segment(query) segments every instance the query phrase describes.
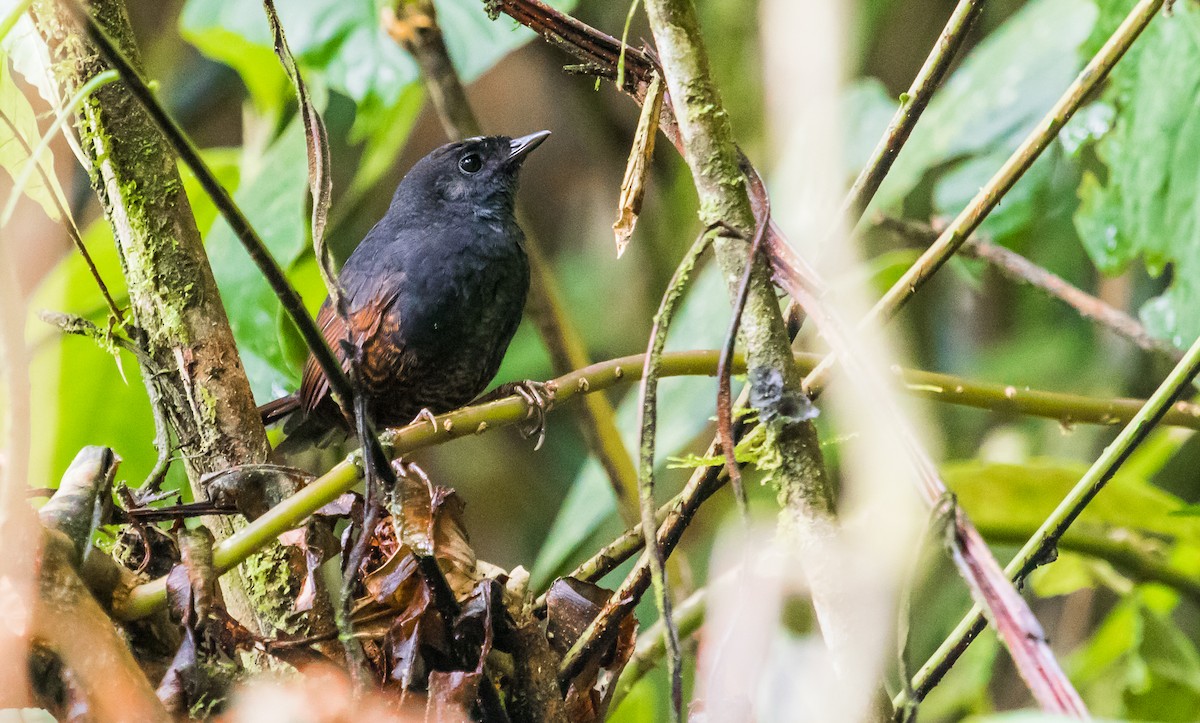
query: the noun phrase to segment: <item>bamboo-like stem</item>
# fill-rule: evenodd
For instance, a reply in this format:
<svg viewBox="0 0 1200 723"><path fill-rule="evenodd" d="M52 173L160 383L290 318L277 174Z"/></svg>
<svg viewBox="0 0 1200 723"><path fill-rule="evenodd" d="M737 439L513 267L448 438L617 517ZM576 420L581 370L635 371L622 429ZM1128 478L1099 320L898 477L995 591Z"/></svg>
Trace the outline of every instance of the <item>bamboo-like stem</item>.
<svg viewBox="0 0 1200 723"><path fill-rule="evenodd" d="M1136 448L1165 417L1177 398L1200 372L1200 339L1197 339L1151 397L1087 471L1058 506L1029 539L1004 570L1018 584L1036 568L1053 560L1053 552L1059 540L1087 505L1111 479ZM977 609L973 609L959 624L947 639L915 675L912 687L919 700L941 679L986 623Z"/></svg>
<svg viewBox="0 0 1200 723"><path fill-rule="evenodd" d="M1067 122L1106 78L1116 64L1161 8L1165 0L1141 0L1089 62L1042 120L996 173L909 269L888 290L863 319L862 324L879 324L891 319L960 247L1056 137ZM806 390L816 392L825 387L837 358L831 355L807 376L804 383Z"/></svg>
<svg viewBox="0 0 1200 723"><path fill-rule="evenodd" d="M482 129L448 53L432 0L397 0L393 17L384 19L385 28L416 60L439 119L448 137L461 138L482 135ZM584 341L566 309L561 289L537 237L531 233L529 223L522 223L525 230L525 248L529 261L532 284L526 312L537 328L550 357L554 374L563 374L591 363ZM637 522L637 473L617 427L615 409L604 395L589 395L581 406L579 420L586 441L608 476L620 514L627 525Z"/></svg>
<svg viewBox="0 0 1200 723"><path fill-rule="evenodd" d="M987 408L992 403L1005 412L1029 414L1080 423L1110 424L1131 419L1143 403L1132 399L1107 400L1027 389L1010 392L1014 388L1001 385L981 384L957 377L920 371L900 370L909 392L943 401ZM282 533L302 523L305 518L358 483L362 477L356 453L249 525L236 536L218 545L213 557L219 570L225 571ZM393 458L426 447L526 421L527 405L516 396L457 410L437 417L437 430L426 421L384 432L382 438ZM619 384L640 381L645 355L634 355L597 363L547 382L556 389L556 403L565 403L580 395L602 392ZM573 576L599 579L641 548L640 525L622 535L591 562L580 567ZM664 353L660 376L715 376L719 351L711 350ZM165 602L162 580L141 585L125 600L113 604L120 619L137 619ZM1162 419L1166 424L1200 430L1200 406L1177 401ZM811 369L821 357L813 354L797 354L795 358L800 370ZM743 355L734 359L734 372L743 373L746 368ZM663 507L673 509L680 496Z"/></svg>
<svg viewBox="0 0 1200 723"><path fill-rule="evenodd" d="M958 252L965 256L985 261L1010 280L1031 285L1075 309L1082 317L1089 319L1128 339L1143 350L1165 356L1175 361L1181 359L1183 351L1164 340L1153 337L1137 319L1127 313L1084 291L1014 251L971 235ZM932 243L938 236L936 229L927 224L881 215L874 221L878 227L926 244Z"/></svg>
<svg viewBox="0 0 1200 723"><path fill-rule="evenodd" d="M866 165L861 170L844 201L839 219L845 219L849 227L854 226L868 206L928 104L934 92L938 88L974 22L984 7L986 0L960 0L943 29L936 43L906 93L902 96L900 104L883 136L879 140Z"/></svg>

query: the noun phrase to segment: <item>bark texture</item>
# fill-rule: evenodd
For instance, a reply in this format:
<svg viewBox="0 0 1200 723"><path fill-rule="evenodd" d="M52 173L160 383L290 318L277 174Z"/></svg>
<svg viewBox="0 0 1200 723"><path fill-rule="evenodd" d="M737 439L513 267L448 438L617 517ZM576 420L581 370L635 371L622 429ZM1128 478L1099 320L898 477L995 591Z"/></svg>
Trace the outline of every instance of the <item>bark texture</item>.
<svg viewBox="0 0 1200 723"><path fill-rule="evenodd" d="M234 466L266 462L270 450L177 166L175 153L137 101L120 82L101 88L83 103L76 120L81 145L90 162L90 179L113 229L129 291L132 336L149 356L141 371L161 394L195 497L206 498L205 476ZM241 568L240 584L225 585L226 603L232 613L248 624L257 623L261 632L298 626L299 620L290 610L290 596L301 583L295 576L297 556L277 545ZM107 68L61 2L37 0L32 7L36 22L49 47L57 82L67 96ZM139 72L141 63L122 0L92 0L85 6ZM236 525L230 517L205 520L220 540L233 533Z"/></svg>

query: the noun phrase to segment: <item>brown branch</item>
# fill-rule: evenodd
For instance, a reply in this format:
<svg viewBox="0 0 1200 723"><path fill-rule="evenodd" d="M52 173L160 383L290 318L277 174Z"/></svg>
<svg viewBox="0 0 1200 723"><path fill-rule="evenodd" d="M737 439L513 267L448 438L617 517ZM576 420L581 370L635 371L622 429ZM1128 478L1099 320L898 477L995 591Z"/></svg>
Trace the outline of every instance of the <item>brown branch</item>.
<svg viewBox="0 0 1200 723"><path fill-rule="evenodd" d="M985 261L1010 280L1028 284L1069 305L1083 317L1094 321L1120 336L1127 338L1143 350L1164 356L1176 362L1182 358L1183 352L1172 344L1154 337L1131 315L1080 289L1014 251L971 235L964 243L959 252L965 256ZM934 226L880 214L874 221L877 226L927 246L937 238L939 232Z"/></svg>
<svg viewBox="0 0 1200 723"><path fill-rule="evenodd" d="M33 640L60 659L70 676L73 690L80 695L89 719L101 720L171 721L123 639L119 636L110 619L80 579L72 563L75 558L73 545L62 533L46 530L40 557L40 586L33 617Z"/></svg>
<svg viewBox="0 0 1200 723"><path fill-rule="evenodd" d="M91 157L93 184L112 225L125 272L133 321L139 331L134 337L154 364L142 366L142 376L161 390L176 437L187 449L184 460L194 493L199 498L206 496L204 478L210 473L234 466L266 462L269 448L186 194L179 176L177 151L205 184L204 168L195 149L166 115L140 76L140 60L123 4L117 0L91 0L85 9L76 1L35 0L32 12L49 48L59 84L70 94L113 66L124 82L101 87L82 102L77 122L82 146ZM248 582L227 584L225 598L235 616L261 631L271 627L296 627L297 621L278 618L277 611L289 609L278 590ZM262 554L271 558L263 568L284 571L289 552L276 545ZM205 521L223 539L232 536L238 524L230 517ZM223 190L215 197L219 208L229 197Z"/></svg>

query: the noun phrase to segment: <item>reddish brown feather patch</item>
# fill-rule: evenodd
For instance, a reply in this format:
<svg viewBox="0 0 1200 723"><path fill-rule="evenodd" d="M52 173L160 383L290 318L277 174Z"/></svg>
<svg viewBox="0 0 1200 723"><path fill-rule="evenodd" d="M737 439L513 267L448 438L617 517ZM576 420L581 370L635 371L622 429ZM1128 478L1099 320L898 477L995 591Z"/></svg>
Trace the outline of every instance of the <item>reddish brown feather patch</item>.
<svg viewBox="0 0 1200 723"><path fill-rule="evenodd" d="M349 374L349 364L344 347L345 342L349 342L362 350L363 365L361 371L370 398L373 389L388 386L403 378L408 354L394 345L394 339L398 338L399 318L389 309L398 297L398 292L381 299L374 300L351 312L349 318L351 335L347 336L346 322L326 300L319 311L316 320L321 332L345 371ZM305 363L299 395L301 406L307 416L324 404L330 393L328 379L311 353Z"/></svg>

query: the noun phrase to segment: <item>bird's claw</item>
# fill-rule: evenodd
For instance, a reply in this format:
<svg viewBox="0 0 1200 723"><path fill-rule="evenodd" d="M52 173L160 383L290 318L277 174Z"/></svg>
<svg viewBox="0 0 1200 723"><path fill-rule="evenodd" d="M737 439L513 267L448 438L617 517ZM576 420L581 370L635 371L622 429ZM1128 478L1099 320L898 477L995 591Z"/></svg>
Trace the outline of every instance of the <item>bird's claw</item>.
<svg viewBox="0 0 1200 723"><path fill-rule="evenodd" d="M434 413L428 408L422 408L418 414L409 424L415 424L422 421L428 422L431 426L434 432L438 432L438 425Z"/></svg>
<svg viewBox="0 0 1200 723"><path fill-rule="evenodd" d="M513 383L510 391L523 399L527 406L526 419L532 422L521 427L520 432L527 439L536 436L535 451L540 450L544 443L546 434L546 414L553 404L555 393L553 386L548 384L529 380Z"/></svg>

